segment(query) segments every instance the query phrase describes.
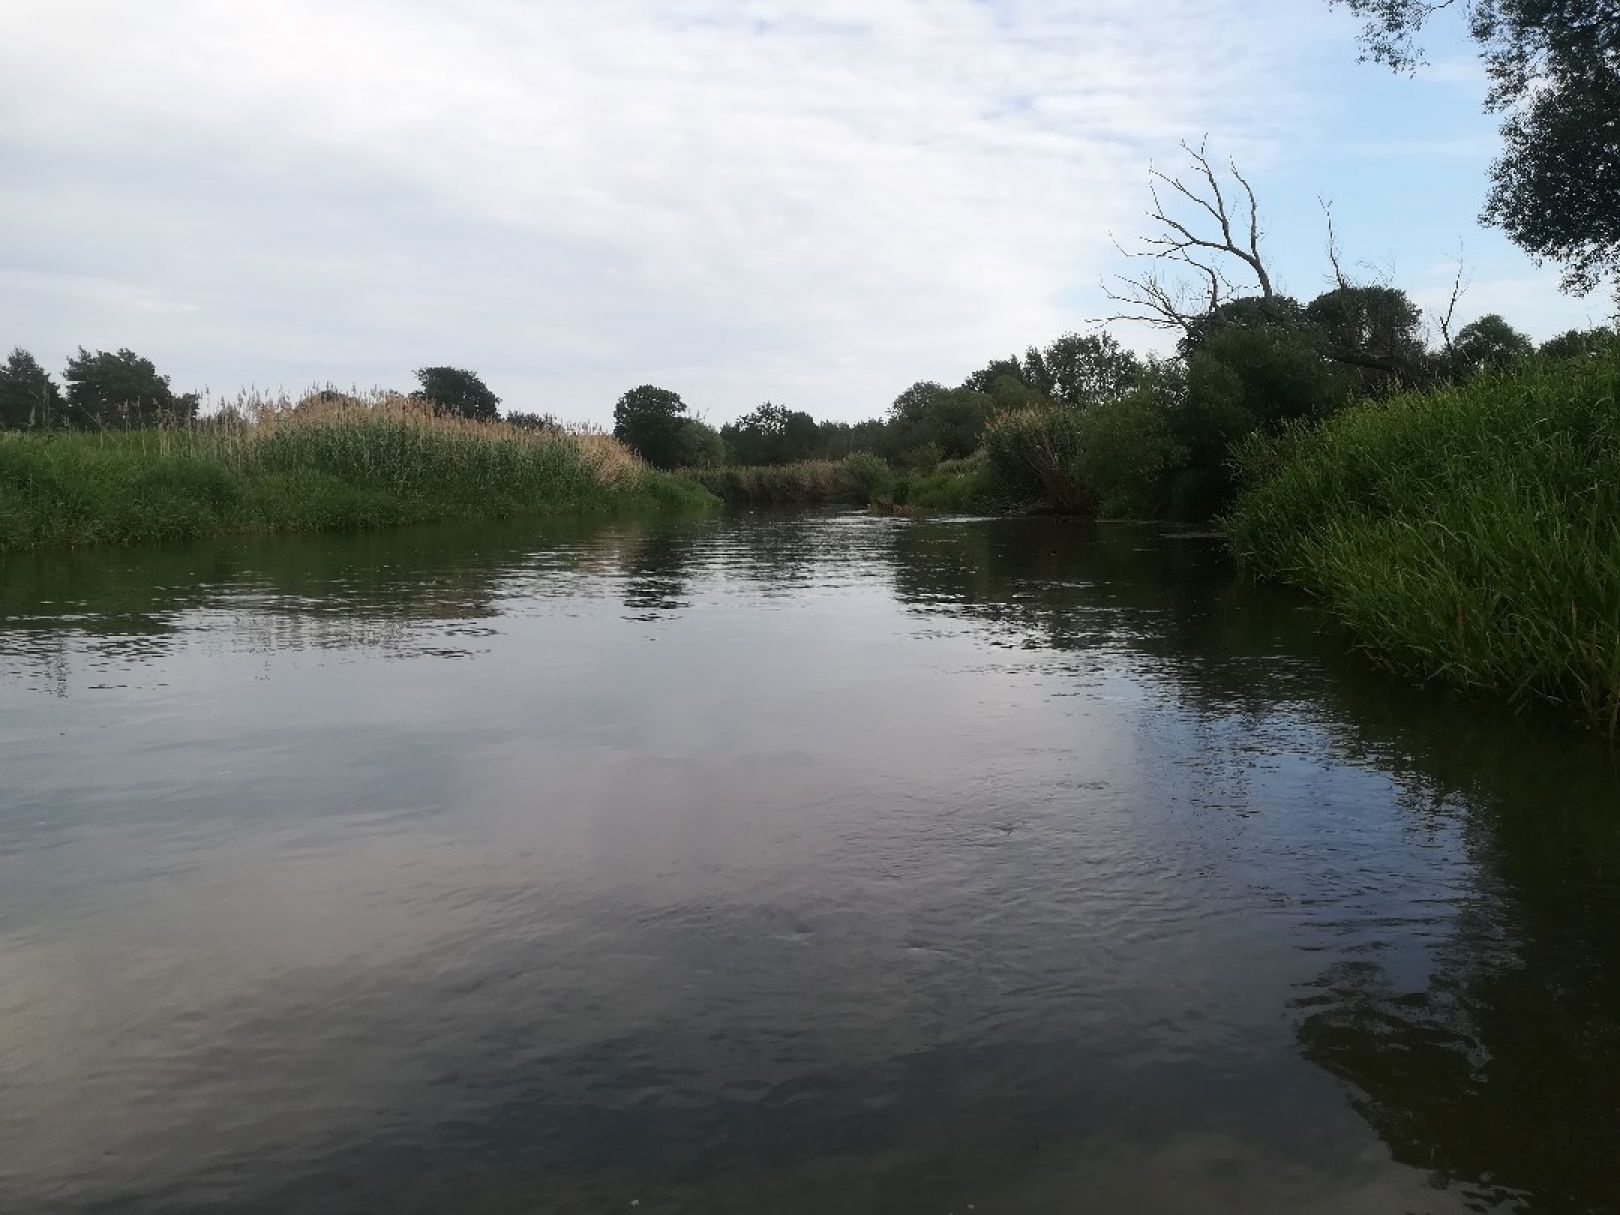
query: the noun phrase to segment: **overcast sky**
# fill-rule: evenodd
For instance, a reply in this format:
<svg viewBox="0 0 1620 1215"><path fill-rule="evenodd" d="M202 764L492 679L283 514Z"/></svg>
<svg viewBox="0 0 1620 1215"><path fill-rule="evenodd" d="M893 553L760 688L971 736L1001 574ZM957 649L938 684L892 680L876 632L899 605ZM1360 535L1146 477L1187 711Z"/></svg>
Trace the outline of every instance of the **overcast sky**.
<svg viewBox="0 0 1620 1215"><path fill-rule="evenodd" d="M411 368L440 362L476 368L510 406L605 422L620 391L647 381L675 389L715 423L770 399L826 417L870 417L916 379L955 381L990 358L1048 340L1110 311L1098 282L1124 267L1112 241L1141 235L1149 163L1174 164L1177 140L1202 137L1249 168L1265 208L1270 254L1284 289L1308 298L1326 281L1318 194L1333 198L1344 249L1429 302L1444 296L1460 241L1474 278L1463 312L1501 311L1538 338L1603 319L1602 301L1561 298L1555 269L1538 267L1475 222L1495 141L1469 45L1442 29L1431 69L1414 81L1356 63L1352 25L1312 0L436 0L0 0L0 346L24 345L54 371L75 347L131 347L155 360L179 390L302 389L313 384L412 387ZM1146 348L1164 339L1121 328L1121 339Z"/></svg>

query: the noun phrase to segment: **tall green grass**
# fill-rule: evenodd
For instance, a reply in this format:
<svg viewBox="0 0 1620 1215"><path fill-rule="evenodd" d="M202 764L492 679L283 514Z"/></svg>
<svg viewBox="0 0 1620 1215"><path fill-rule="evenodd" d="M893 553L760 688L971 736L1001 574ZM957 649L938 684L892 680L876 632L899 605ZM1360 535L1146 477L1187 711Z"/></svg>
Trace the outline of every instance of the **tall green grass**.
<svg viewBox="0 0 1620 1215"><path fill-rule="evenodd" d="M1367 649L1393 667L1420 677L1501 695L1511 702L1546 701L1569 705L1611 733L1620 725L1620 357L1577 361L1531 360L1510 373L1483 376L1461 387L1354 406L1320 426L1242 443L1237 460L1248 487L1226 523L1237 551L1256 571L1310 590L1353 629Z"/></svg>
<svg viewBox="0 0 1620 1215"><path fill-rule="evenodd" d="M689 482L654 472L610 437L449 419L404 398L298 406L257 403L190 427L125 431L0 434L0 551L56 546L180 540L220 532L336 529L556 511L691 507L713 500Z"/></svg>

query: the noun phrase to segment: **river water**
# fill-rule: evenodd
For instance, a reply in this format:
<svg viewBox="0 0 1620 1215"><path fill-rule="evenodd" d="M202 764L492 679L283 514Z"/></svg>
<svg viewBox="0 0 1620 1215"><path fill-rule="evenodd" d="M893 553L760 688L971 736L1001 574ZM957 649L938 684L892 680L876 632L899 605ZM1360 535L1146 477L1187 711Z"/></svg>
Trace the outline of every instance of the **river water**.
<svg viewBox="0 0 1620 1215"><path fill-rule="evenodd" d="M0 1211L593 1212L1613 1212L1620 1207L1620 755L1600 740L1385 679L1298 599L1244 584L1210 535L1049 520L916 522L852 515L740 515L688 522L506 525L11 557L0 573Z"/></svg>

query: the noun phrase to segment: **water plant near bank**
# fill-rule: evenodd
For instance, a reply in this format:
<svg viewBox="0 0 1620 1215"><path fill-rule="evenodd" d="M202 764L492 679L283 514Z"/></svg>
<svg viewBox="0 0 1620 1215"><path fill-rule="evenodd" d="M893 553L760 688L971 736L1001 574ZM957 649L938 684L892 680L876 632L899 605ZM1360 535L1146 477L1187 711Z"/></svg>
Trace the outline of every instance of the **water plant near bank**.
<svg viewBox="0 0 1620 1215"><path fill-rule="evenodd" d="M1299 427L1241 443L1236 457L1248 486L1226 523L1237 551L1257 573L1305 588L1327 606L1381 662L1419 678L1499 694L1516 705L1539 701L1573 706L1589 721L1613 733L1620 725L1620 353L1585 359L1531 359L1506 372L1479 376L1463 385L1355 405L1314 428Z"/></svg>
<svg viewBox="0 0 1620 1215"><path fill-rule="evenodd" d="M34 431L0 435L0 551L67 545L169 541L231 531L313 531L557 511L700 507L713 499L689 481L655 471L610 436L476 421L448 415L419 400L390 396L313 398L298 404L245 400L212 417L186 425L89 431Z"/></svg>

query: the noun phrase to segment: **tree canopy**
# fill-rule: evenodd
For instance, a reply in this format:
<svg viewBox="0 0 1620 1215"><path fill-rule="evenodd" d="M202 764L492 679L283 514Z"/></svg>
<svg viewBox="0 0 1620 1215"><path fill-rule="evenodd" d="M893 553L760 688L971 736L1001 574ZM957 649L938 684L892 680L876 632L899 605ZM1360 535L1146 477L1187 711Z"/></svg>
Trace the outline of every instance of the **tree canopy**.
<svg viewBox="0 0 1620 1215"><path fill-rule="evenodd" d="M686 429L683 425L688 406L676 392L651 385L642 385L625 392L614 407L614 434L654 467L667 469L681 466L687 445Z"/></svg>
<svg viewBox="0 0 1620 1215"><path fill-rule="evenodd" d="M1584 294L1607 279L1620 295L1620 103L1620 16L1614 0L1467 0L1468 28L1483 57L1490 82L1486 110L1502 115L1502 149L1494 165L1483 219L1501 228L1528 253L1563 264L1565 289ZM1328 0L1361 16L1363 56L1399 70L1411 70L1424 60L1418 38L1430 18L1455 0Z"/></svg>
<svg viewBox="0 0 1620 1215"><path fill-rule="evenodd" d="M66 397L72 419L76 424L105 426L145 424L195 410L196 397L190 394L177 400L169 385L169 377L158 374L153 362L124 347L116 352L98 351L93 353L82 347L69 359L64 374Z"/></svg>
<svg viewBox="0 0 1620 1215"><path fill-rule="evenodd" d="M416 399L431 402L441 411L477 421L492 421L498 418L500 398L493 393L476 372L447 366L434 366L419 369L414 373L420 385L419 390L411 395Z"/></svg>
<svg viewBox="0 0 1620 1215"><path fill-rule="evenodd" d="M19 348L13 350L0 370L0 429L18 429L30 426L46 426L64 421L63 402L57 385L29 352Z"/></svg>
<svg viewBox="0 0 1620 1215"><path fill-rule="evenodd" d="M733 460L739 464L756 465L782 464L809 458L817 454L822 443L819 428L811 414L767 401L735 422L722 427L721 434Z"/></svg>

